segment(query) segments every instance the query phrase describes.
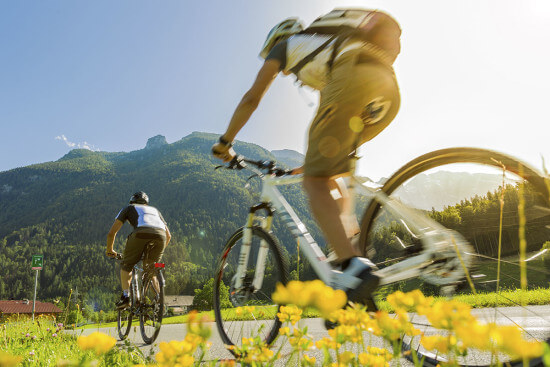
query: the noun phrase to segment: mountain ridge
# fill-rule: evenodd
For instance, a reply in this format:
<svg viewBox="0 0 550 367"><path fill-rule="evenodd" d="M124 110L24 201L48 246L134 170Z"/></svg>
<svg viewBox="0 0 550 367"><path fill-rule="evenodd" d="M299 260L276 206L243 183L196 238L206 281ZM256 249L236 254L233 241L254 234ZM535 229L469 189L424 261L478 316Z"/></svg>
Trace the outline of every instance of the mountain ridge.
<svg viewBox="0 0 550 367"><path fill-rule="evenodd" d="M189 294L214 275L216 261L225 242L236 229L244 224L249 207L259 199L245 187L248 182L253 189L258 189L258 182L247 171L214 170L221 163L210 154L211 145L219 138L217 134L194 132L171 144L160 134L149 139L144 148L128 152L105 152L74 149L55 161L36 164L0 172L0 261L3 265L4 275L0 281L0 299L30 297L28 290L34 287L34 278L29 269L32 255L44 254L45 267L40 276L39 298L46 299L67 295L67 289L76 287L105 307L118 288L115 272L115 264L104 256L106 234L119 210L126 205L131 194L140 190L149 193L152 205L158 207L168 222L174 239L165 251L167 294ZM252 159L277 160L291 168L302 164L304 155L290 150L276 150L271 152L257 144L235 141L235 151ZM308 201L299 185L279 188L322 248L325 244L322 235L309 213ZM291 254L296 253L296 242L276 215L273 230L286 251ZM420 192L436 188L447 189L429 176L422 177L420 185L404 187L413 199ZM121 251L130 228L126 224L117 237L115 249ZM307 263L302 265L306 271L300 270L300 274L307 274ZM290 269L297 269L295 262Z"/></svg>

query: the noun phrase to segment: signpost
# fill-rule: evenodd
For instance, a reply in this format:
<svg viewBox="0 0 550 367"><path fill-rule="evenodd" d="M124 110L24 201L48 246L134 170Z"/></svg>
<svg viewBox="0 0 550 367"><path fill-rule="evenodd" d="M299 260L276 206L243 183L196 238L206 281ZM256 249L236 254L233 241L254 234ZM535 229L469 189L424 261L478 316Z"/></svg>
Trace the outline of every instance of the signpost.
<svg viewBox="0 0 550 367"><path fill-rule="evenodd" d="M32 320L34 321L35 308L36 298L37 288L38 270L42 270L43 264L43 255L33 255L32 258L32 270L36 270L35 283L34 297L33 301L32 316Z"/></svg>

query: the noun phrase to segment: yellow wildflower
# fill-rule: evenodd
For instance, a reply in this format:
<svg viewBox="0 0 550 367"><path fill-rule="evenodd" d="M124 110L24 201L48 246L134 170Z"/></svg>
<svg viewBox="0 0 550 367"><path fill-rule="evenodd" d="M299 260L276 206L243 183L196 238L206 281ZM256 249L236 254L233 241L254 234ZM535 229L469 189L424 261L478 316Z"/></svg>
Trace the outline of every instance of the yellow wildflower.
<svg viewBox="0 0 550 367"><path fill-rule="evenodd" d="M476 321L471 323L468 325L457 325L454 330L457 337L462 343L462 349L473 348L481 350L491 350L495 347L491 337L492 332L495 327L495 324L482 324Z"/></svg>
<svg viewBox="0 0 550 367"><path fill-rule="evenodd" d="M299 308L295 306L284 306L284 305L280 307L280 311L277 315L280 321L283 322L289 322L293 325L294 325L301 319L301 315L303 311Z"/></svg>
<svg viewBox="0 0 550 367"><path fill-rule="evenodd" d="M407 314L403 312L397 312L397 318L390 317L388 313L384 311L379 311L375 314L375 318L377 322L380 334L374 334L379 335L390 341L395 341L401 338L401 335L405 334L411 336L418 335L420 332L412 326L413 325L409 322Z"/></svg>
<svg viewBox="0 0 550 367"><path fill-rule="evenodd" d="M471 315L471 306L455 300L450 300L448 301L438 301L433 304L431 308L419 308L418 313L426 316L431 323L433 327L442 329L451 330L456 327L460 327L462 325L468 325L475 322L475 318Z"/></svg>
<svg viewBox="0 0 550 367"><path fill-rule="evenodd" d="M543 343L535 341L531 342L524 339L522 336L521 330L515 326L500 326L494 328L491 333L491 337L495 342L497 349L513 357L521 357L529 359L541 356L543 352Z"/></svg>
<svg viewBox="0 0 550 367"><path fill-rule="evenodd" d="M339 356L339 363L342 364L348 365L354 361L355 357L355 353L354 353L351 351L343 351Z"/></svg>
<svg viewBox="0 0 550 367"><path fill-rule="evenodd" d="M176 361L175 366L180 367L185 367L192 366L194 363L194 358L193 356L188 354L184 354L176 358Z"/></svg>
<svg viewBox="0 0 550 367"><path fill-rule="evenodd" d="M293 348L298 350L305 351L311 349L313 345L312 337L305 332L305 330L298 329L294 329L292 334L289 338L289 343Z"/></svg>
<svg viewBox="0 0 550 367"><path fill-rule="evenodd" d="M384 367L389 366L388 359L385 354L383 355L377 355L366 353L360 353L358 356L358 360L360 364L361 365L365 366L380 367Z"/></svg>
<svg viewBox="0 0 550 367"><path fill-rule="evenodd" d="M306 354L305 353L302 359L302 364L306 366L310 366L312 367L314 366L316 362L316 358L315 357L311 357Z"/></svg>
<svg viewBox="0 0 550 367"><path fill-rule="evenodd" d="M210 338L211 334L211 328L205 325L205 324L212 321L207 315L202 315L199 319L197 310L194 310L189 313L187 323L187 329L188 333L196 335L202 338L203 342Z"/></svg>
<svg viewBox="0 0 550 367"><path fill-rule="evenodd" d="M14 356L8 353L1 351L0 352L0 366L4 367L10 367L18 365L22 360L22 356Z"/></svg>
<svg viewBox="0 0 550 367"><path fill-rule="evenodd" d="M385 356L383 357L387 360L391 360L393 357L392 353L388 350L383 348L379 348L370 346L367 346L367 352L372 355L376 355Z"/></svg>
<svg viewBox="0 0 550 367"><path fill-rule="evenodd" d="M281 284L277 284L276 289L272 296L275 303L283 305L289 304L293 304L301 308L310 307L316 307L326 318L333 311L345 306L347 299L345 292L339 290L335 290L328 286L319 280L305 282L295 281L291 281L285 286Z"/></svg>
<svg viewBox="0 0 550 367"><path fill-rule="evenodd" d="M397 291L387 296L387 300L394 309L400 308L409 309L413 307L414 305L414 299L410 294L406 294L401 291Z"/></svg>
<svg viewBox="0 0 550 367"><path fill-rule="evenodd" d="M362 330L356 325L340 325L328 331L329 334L333 339L342 344L346 342L359 343L362 339Z"/></svg>
<svg viewBox="0 0 550 367"><path fill-rule="evenodd" d="M231 359L226 359L224 360L220 360L220 367L234 367L236 364L235 360Z"/></svg>
<svg viewBox="0 0 550 367"><path fill-rule="evenodd" d="M420 341L423 346L428 350L437 350L439 353L446 354L453 348L457 346L457 338L453 335L446 336L438 335L432 336L423 336Z"/></svg>
<svg viewBox="0 0 550 367"><path fill-rule="evenodd" d="M336 350L340 348L341 344L337 342L333 339L331 338L325 337L315 342L315 344L316 348L321 350L322 349L329 349Z"/></svg>
<svg viewBox="0 0 550 367"><path fill-rule="evenodd" d="M79 347L83 350L93 350L97 356L106 353L113 348L116 343L116 339L112 337L102 333L98 332L94 332L87 336L79 336L77 340Z"/></svg>
<svg viewBox="0 0 550 367"><path fill-rule="evenodd" d="M171 366L176 363L189 363L190 359L186 355L191 357L197 348L199 343L202 339L201 338L188 333L183 341L160 342L159 347L160 351L156 355L157 362L162 366ZM193 362L191 359L191 365Z"/></svg>

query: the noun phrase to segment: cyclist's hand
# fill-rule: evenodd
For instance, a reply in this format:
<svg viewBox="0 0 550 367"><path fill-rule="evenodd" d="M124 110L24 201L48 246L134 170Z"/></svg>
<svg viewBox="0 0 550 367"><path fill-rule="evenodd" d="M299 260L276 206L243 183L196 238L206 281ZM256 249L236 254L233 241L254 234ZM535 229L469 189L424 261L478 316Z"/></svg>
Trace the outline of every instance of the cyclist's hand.
<svg viewBox="0 0 550 367"><path fill-rule="evenodd" d="M211 149L212 153L215 157L227 162L231 161L235 156L236 154L233 148L229 145L226 145L218 142L213 145Z"/></svg>
<svg viewBox="0 0 550 367"><path fill-rule="evenodd" d="M106 256L112 258L116 258L120 255L115 251L107 249L106 252Z"/></svg>
<svg viewBox="0 0 550 367"><path fill-rule="evenodd" d="M303 172L303 166L301 166L290 170L289 173L291 175L295 175L304 173Z"/></svg>

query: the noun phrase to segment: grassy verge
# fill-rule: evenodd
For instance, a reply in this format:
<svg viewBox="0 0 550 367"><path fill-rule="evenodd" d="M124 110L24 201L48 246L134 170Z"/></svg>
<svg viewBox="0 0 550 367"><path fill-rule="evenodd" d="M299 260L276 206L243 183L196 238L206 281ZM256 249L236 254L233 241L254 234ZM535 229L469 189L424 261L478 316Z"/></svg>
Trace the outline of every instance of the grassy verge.
<svg viewBox="0 0 550 367"><path fill-rule="evenodd" d="M99 340L110 344L100 353L94 349L95 345L91 346L79 345L77 336L64 332L61 324L56 324L49 320L43 320L39 318L36 323L29 320L14 320L0 326L0 366L53 366L57 365L74 366L129 366L137 364L145 364L152 361L151 357L147 357L136 347L127 344L121 347L112 348L117 340L104 336Z"/></svg>
<svg viewBox="0 0 550 367"><path fill-rule="evenodd" d="M503 290L498 294L493 292L473 294L456 295L452 298L469 305L473 308L504 307L522 305L550 305L550 288L537 288L539 289L525 290L518 289L512 290ZM235 309L224 309L222 312L225 320L240 320L242 321L251 319L249 313L236 314ZM174 324L182 324L188 322L188 315L180 315L163 318L163 325ZM90 329L108 327L117 327L116 321L111 323L93 324L89 324L80 328L84 329ZM320 317L319 311L309 308L304 311L302 318L313 318ZM392 312L393 310L389 303L382 299L378 301L379 308L384 311ZM274 313L274 306L269 307L264 307L264 314L271 318ZM214 321L214 311L204 311L198 315L205 316ZM140 321L136 319L132 322L138 327ZM444 297L435 297L435 299L447 299ZM261 309L260 305L255 307ZM258 312L254 315L258 316Z"/></svg>
<svg viewBox="0 0 550 367"><path fill-rule="evenodd" d="M550 305L550 288L537 288L539 289L525 290L518 289L510 290L503 290L499 293L492 292L484 293L471 294L455 295L453 298L474 308L502 307L524 305ZM383 310L390 312L393 311L392 307L384 300L379 301L379 306ZM447 299L444 297L433 297L436 299Z"/></svg>

